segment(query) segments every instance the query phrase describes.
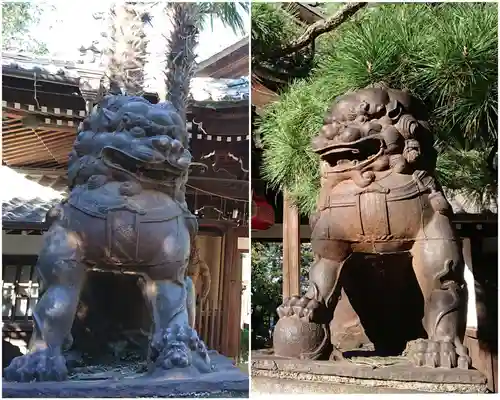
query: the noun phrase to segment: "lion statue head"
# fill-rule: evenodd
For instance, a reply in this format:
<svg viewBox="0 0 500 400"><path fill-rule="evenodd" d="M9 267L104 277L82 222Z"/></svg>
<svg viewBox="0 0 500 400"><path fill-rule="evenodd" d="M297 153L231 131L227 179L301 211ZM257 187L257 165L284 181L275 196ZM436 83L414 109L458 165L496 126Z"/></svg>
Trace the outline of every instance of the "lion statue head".
<svg viewBox="0 0 500 400"><path fill-rule="evenodd" d="M406 91L395 90L383 87L370 87L338 97L324 118L324 124L318 136L313 139L312 148L319 155L322 162L322 170L327 169L330 174L364 174L364 181L368 182L374 179L373 171L392 169L399 173L410 173L416 169L433 170L435 161L433 142L423 105Z"/></svg>
<svg viewBox="0 0 500 400"><path fill-rule="evenodd" d="M79 126L77 137L70 155L68 175L70 188L81 185L89 185L90 188L108 180L125 180L132 178L144 185L153 184L157 187L170 186L187 181L187 174L192 158L188 148L188 135L185 124L172 104L168 102L153 104L141 97L120 95L109 95L102 100Z"/></svg>

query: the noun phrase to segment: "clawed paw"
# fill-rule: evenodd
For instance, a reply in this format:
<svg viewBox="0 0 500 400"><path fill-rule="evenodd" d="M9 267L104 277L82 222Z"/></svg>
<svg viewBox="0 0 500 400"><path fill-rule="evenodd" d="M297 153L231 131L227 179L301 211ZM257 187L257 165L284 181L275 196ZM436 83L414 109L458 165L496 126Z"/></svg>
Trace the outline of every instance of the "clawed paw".
<svg viewBox="0 0 500 400"><path fill-rule="evenodd" d="M62 381L67 379L68 372L65 358L58 352L51 351L48 349L38 351L14 358L11 363L3 372L3 377L8 381L22 382L43 381Z"/></svg>
<svg viewBox="0 0 500 400"><path fill-rule="evenodd" d="M322 304L316 300L309 298L305 296L301 297L297 296L293 296L293 297L285 299L283 303L278 309L277 311L280 318L287 317L294 315L298 316L300 318L308 321L312 321L316 319L317 310L322 310Z"/></svg>
<svg viewBox="0 0 500 400"><path fill-rule="evenodd" d="M423 366L433 368L450 368L469 369L471 362L470 357L462 351L457 351L457 349L453 343L446 341L434 341L426 339L422 339L415 342L408 354L413 363L417 366Z"/></svg>
<svg viewBox="0 0 500 400"><path fill-rule="evenodd" d="M151 345L150 359L156 366L164 369L181 368L187 367L193 364L193 357L196 357L209 367L210 361L207 348L203 341L199 338L195 330L188 326L182 326L176 325L161 331L154 335ZM199 365L198 361L196 364Z"/></svg>

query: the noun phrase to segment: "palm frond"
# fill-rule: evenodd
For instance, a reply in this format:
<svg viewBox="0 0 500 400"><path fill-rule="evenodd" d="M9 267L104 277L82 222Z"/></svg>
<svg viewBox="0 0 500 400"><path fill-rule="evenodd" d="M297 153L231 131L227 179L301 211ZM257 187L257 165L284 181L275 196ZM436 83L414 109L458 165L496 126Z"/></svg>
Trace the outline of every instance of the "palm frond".
<svg viewBox="0 0 500 400"><path fill-rule="evenodd" d="M200 16L199 22L198 20L200 30L206 27L207 20L210 24L211 30L213 27L214 19L218 19L226 26L232 29L234 33L238 33L245 34L245 28L244 17L249 14L249 6L248 2L198 2L197 5Z"/></svg>

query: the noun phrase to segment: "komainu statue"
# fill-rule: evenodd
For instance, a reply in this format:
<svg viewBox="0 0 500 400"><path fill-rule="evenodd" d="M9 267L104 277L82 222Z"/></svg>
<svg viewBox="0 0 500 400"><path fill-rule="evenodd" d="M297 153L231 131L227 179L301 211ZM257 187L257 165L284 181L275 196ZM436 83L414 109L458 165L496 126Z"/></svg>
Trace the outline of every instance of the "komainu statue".
<svg viewBox="0 0 500 400"><path fill-rule="evenodd" d="M185 123L171 103L150 104L145 98L122 95L109 95L103 99L80 125L68 165L69 197L52 212L52 224L45 237L45 242L36 266L43 292L33 314L35 325L33 347L28 354L15 358L4 372L4 377L11 381L50 381L67 379L68 372L63 352L72 342L71 330L86 272L94 270L134 273L144 278L144 295L152 312L153 325L148 358L149 371L167 370L178 368L195 373L210 372L212 367L206 347L190 324L188 313L191 283L186 277L190 248L198 229L196 218L189 212L185 199L185 185L191 160Z"/></svg>
<svg viewBox="0 0 500 400"><path fill-rule="evenodd" d="M276 355L292 358L334 360L342 357L340 351L331 345L329 328L340 293L338 282L341 269L353 252L384 255L388 253L409 252L412 257L413 266L425 303L424 316L422 322L428 337L416 342L408 355L417 366L469 369L470 359L463 344L465 329L467 295L461 244L450 221L452 210L433 174L436 160L436 154L423 106L407 92L379 86L363 89L338 98L326 115L323 128L312 144L321 161L321 189L316 212L311 218L311 243L316 260L309 273L309 289L305 295L286 299L278 309L279 319L274 332L274 349Z"/></svg>

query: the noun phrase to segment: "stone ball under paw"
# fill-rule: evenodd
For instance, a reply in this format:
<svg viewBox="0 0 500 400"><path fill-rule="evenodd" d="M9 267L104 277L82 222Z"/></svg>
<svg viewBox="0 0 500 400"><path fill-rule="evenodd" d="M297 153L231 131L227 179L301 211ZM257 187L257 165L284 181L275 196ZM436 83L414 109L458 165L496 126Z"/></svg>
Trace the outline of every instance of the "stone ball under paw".
<svg viewBox="0 0 500 400"><path fill-rule="evenodd" d="M321 359L323 358L327 359L331 351L331 345L328 330L326 326L302 320L295 316L281 318L277 323L274 330L273 339L273 345L275 354L279 356L303 359Z"/></svg>

